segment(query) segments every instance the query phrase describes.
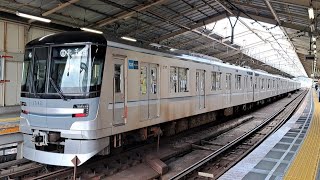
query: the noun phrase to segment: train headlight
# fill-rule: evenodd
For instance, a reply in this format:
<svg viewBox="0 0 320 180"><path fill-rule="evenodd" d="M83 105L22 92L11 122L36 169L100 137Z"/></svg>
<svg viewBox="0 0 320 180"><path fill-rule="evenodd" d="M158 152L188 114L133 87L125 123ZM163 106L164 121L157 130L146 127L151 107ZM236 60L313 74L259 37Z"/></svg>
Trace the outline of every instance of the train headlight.
<svg viewBox="0 0 320 180"><path fill-rule="evenodd" d="M72 117L77 117L75 118L82 117L87 117L89 113L89 104L75 104L73 107L73 108L78 109L83 109L83 113L72 114Z"/></svg>

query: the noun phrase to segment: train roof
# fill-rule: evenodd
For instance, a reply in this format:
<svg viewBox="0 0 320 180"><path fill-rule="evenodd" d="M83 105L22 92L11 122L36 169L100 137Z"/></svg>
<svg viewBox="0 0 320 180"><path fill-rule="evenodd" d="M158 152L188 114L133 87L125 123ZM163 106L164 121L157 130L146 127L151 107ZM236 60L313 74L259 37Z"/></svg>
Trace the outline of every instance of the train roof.
<svg viewBox="0 0 320 180"><path fill-rule="evenodd" d="M84 31L73 31L69 32L65 32L47 35L36 39L31 41L26 44L26 48L34 46L50 45L59 44L85 43L90 43L103 45L125 49L129 50L133 50L139 52L167 57L179 59L187 60L209 64L216 65L223 67L231 68L236 69L243 71L249 71L254 72L260 74L268 75L273 77L287 79L286 78L265 72L261 72L258 70L251 69L238 66L224 63L221 62L221 60L214 57L210 58L211 59L201 57L197 57L184 54L172 53L158 51L126 44L112 41L107 41L107 38L102 34L93 33Z"/></svg>
<svg viewBox="0 0 320 180"><path fill-rule="evenodd" d="M218 59L213 57L212 59L203 58L199 57L192 56L184 54L180 54L170 53L153 50L148 49L134 46L116 42L110 41L108 41L108 46L120 48L134 51L139 52L166 57L178 59L187 60L191 61L200 62L208 64L217 65L223 67L227 67L245 71L254 71L254 70L242 67L229 64L222 63L221 60Z"/></svg>
<svg viewBox="0 0 320 180"><path fill-rule="evenodd" d="M223 67L237 69L237 70L253 72L258 74L271 76L276 78L289 79L283 77L265 72L259 71L252 69L250 69L234 65L223 63L219 59L215 58L209 59L182 54L171 54L169 53L152 50L138 47L125 44L111 41L108 41L108 46L114 47L141 52L149 54L157 55L167 57L179 59L187 60L209 64L215 65Z"/></svg>
<svg viewBox="0 0 320 180"><path fill-rule="evenodd" d="M51 34L38 38L27 43L26 46L27 48L33 46L49 45L58 44L80 43L92 43L96 44L107 45L107 41L103 35L101 34L92 33L83 31L75 31L71 32L65 32L53 34Z"/></svg>

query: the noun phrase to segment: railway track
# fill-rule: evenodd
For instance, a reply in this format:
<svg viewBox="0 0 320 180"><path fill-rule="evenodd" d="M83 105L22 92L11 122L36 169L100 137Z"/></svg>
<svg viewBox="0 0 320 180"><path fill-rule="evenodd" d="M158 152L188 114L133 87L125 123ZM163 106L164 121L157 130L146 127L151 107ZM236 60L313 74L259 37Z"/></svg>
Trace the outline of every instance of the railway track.
<svg viewBox="0 0 320 180"><path fill-rule="evenodd" d="M19 177L27 173L30 174L38 172L43 170L44 167L45 166L40 164L32 162L26 159L18 159L20 160L15 160L3 163L0 164L0 168L1 170L0 175L0 179L14 179Z"/></svg>
<svg viewBox="0 0 320 180"><path fill-rule="evenodd" d="M159 153L155 153L155 144L150 144L141 146L116 155L105 157L96 157L83 165L77 168L77 176L83 179L101 179L105 178L113 179L118 174L131 168L142 164L146 164L146 156L156 156L161 160L168 164L169 164L172 159L189 153L190 152L199 150L205 154L212 153L212 149L208 149L209 142L213 137L217 137L222 134L238 128L244 124L248 123L256 119L259 113L261 114L260 121L264 120L267 114L275 113L273 108L285 108L289 102L289 100L285 98L275 102L271 105L264 107L256 112L252 113L254 115L247 115L243 117L221 123L212 127L197 128L196 127L192 133L185 133L161 140L161 145ZM25 176L17 171L11 173L9 177L18 177L21 179L70 179L73 175L73 168L51 168L44 165L38 164L37 165L33 164L32 168L37 169L36 173L30 173ZM160 174L153 174L153 177L145 177L142 179L159 178ZM161 179L169 179L170 177L165 174ZM215 145L211 144L211 148ZM28 167L24 168L28 170ZM148 169L144 170L148 172ZM168 174L170 174L170 170Z"/></svg>
<svg viewBox="0 0 320 180"><path fill-rule="evenodd" d="M193 147L200 150L213 151L210 154L193 164L171 177L165 176L167 177L162 179L176 180L177 179L200 179L201 177L212 178L216 179L229 169L249 153L265 139L272 133L284 124L293 113L308 92L305 91L285 106L267 118L260 124L231 141L227 141L223 142L219 141L219 136L213 139L209 140L204 140L200 141L200 144L194 144ZM228 136L228 133L225 133L220 136Z"/></svg>

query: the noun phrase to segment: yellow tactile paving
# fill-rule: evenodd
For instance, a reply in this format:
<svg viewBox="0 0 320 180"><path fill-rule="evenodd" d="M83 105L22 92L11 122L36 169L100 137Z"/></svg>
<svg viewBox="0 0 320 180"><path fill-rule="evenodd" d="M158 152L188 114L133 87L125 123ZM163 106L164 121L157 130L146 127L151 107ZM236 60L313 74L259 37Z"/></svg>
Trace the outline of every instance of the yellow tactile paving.
<svg viewBox="0 0 320 180"><path fill-rule="evenodd" d="M16 133L20 131L19 128L19 124L15 124L13 125L8 125L0 126L0 135L7 134Z"/></svg>
<svg viewBox="0 0 320 180"><path fill-rule="evenodd" d="M14 117L12 118L0 118L0 122L12 122L17 121L21 118L19 117Z"/></svg>
<svg viewBox="0 0 320 180"><path fill-rule="evenodd" d="M316 179L319 159L320 159L320 102L318 102L318 97L314 91L313 95L314 103L314 113L313 118L310 125L309 130L302 145L301 146L299 151L295 157L284 177L284 179L289 180L312 180Z"/></svg>

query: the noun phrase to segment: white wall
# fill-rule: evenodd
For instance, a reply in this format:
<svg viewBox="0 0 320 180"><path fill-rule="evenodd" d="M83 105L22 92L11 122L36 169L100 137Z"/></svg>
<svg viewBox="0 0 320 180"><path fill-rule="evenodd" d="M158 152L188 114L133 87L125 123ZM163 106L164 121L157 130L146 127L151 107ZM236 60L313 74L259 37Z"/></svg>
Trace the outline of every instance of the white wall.
<svg viewBox="0 0 320 180"><path fill-rule="evenodd" d="M6 106L17 105L19 104L20 90L21 77L23 58L24 47L26 43L30 41L39 37L58 32L53 30L43 29L33 27L29 28L28 26L10 22L0 21L0 55L6 55L13 56L13 58L1 59L4 61L2 69L0 69L0 74L2 71L4 75L3 79L11 81L7 83L0 83L0 106Z"/></svg>

